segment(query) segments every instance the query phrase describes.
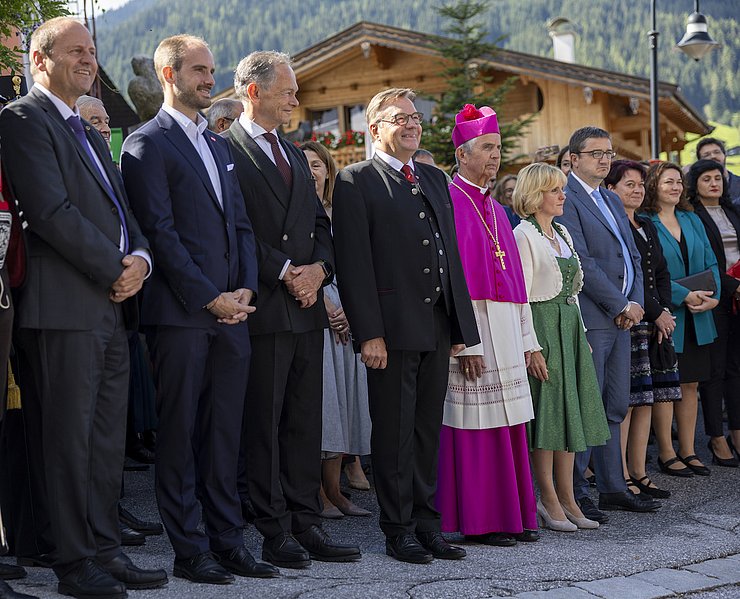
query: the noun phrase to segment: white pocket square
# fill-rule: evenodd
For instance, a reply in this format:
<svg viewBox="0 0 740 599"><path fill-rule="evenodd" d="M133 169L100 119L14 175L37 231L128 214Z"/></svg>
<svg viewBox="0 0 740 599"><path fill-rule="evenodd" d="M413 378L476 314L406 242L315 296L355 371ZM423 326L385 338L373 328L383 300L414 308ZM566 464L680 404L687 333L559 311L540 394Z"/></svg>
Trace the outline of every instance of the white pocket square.
<svg viewBox="0 0 740 599"><path fill-rule="evenodd" d="M227 171L232 171L234 168L234 164L232 163L226 165L227 169Z"/></svg>

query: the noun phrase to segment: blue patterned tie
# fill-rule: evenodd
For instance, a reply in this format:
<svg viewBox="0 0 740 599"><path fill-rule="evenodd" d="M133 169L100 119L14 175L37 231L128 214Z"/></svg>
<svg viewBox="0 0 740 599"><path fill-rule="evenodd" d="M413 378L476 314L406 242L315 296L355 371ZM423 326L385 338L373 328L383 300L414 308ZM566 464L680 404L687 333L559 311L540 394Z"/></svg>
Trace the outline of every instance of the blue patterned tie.
<svg viewBox="0 0 740 599"><path fill-rule="evenodd" d="M98 166L92 149L86 137L83 125L79 116L74 115L67 118L67 123L73 131L77 139L89 156L94 166L98 171L107 191L117 210L120 218L123 231L123 236L124 244L123 253L128 255L129 243L128 232L126 222L125 213L120 202L111 186Z"/></svg>
<svg viewBox="0 0 740 599"><path fill-rule="evenodd" d="M634 280L634 268L629 250L624 240L613 215L607 206L605 201L598 188L592 192L591 196L596 202L599 209L607 221L610 227L620 244L626 272L625 283L623 290L625 294L629 293L632 287Z"/></svg>

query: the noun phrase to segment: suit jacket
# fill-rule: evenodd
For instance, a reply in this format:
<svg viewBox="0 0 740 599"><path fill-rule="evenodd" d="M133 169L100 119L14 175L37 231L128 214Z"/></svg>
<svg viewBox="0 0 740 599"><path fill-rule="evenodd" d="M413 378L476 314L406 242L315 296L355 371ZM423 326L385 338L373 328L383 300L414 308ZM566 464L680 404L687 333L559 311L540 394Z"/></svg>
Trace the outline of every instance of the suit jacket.
<svg viewBox="0 0 740 599"><path fill-rule="evenodd" d="M293 177L292 190L288 189L276 166L245 130L237 120L233 122L229 130L223 134L233 151L236 173L247 210L255 231L259 269L259 291L256 305L258 310L250 317L250 333L254 335L284 332L300 333L327 328L328 322L321 289L315 304L303 310L278 277L288 259L294 266L310 264L324 259L333 270L334 255L330 221L316 193L314 181L303 152L280 138L280 143L288 155Z"/></svg>
<svg viewBox="0 0 740 599"><path fill-rule="evenodd" d="M647 238L645 240L637 229L632 228L633 238L641 256L644 286L645 306L645 320L652 323L658 318L665 308L671 308L671 296L670 275L655 226L648 216L642 215L635 216Z"/></svg>
<svg viewBox="0 0 740 599"><path fill-rule="evenodd" d="M335 185L333 204L334 233L337 252L337 273L342 301L355 341L359 343L382 336L389 350L432 351L437 345L432 303L427 301L434 290L430 269L436 266L434 244L422 244L429 235L429 227L414 207L419 203L404 176L376 156L370 160L351 165L341 171ZM449 308L453 344L463 343L469 347L479 343L476 322L457 247L453 210L444 172L427 164L414 163L421 189L434 213L447 256L452 304Z"/></svg>
<svg viewBox="0 0 740 599"><path fill-rule="evenodd" d="M223 139L206 129L204 136L217 166L222 192L223 208L219 203L202 159L178 123L162 109L157 116L128 137L123 147L121 163L124 181L132 201L132 207L152 245L156 264L154 273L145 288L142 303L142 324L207 328L215 324L215 317L203 307L223 292L243 288L257 291L257 271L254 236L244 208L229 147Z"/></svg>
<svg viewBox="0 0 740 599"><path fill-rule="evenodd" d="M699 200L692 203L695 213L699 218L704 226L708 240L716 257L721 283L721 302L726 310L730 308L732 296L740 285L739 281L726 273L727 269L731 266L726 263L725 251L720 232L709 213ZM722 208L725 214L735 228L738 246L740 246L740 209L732 205L723 203Z"/></svg>
<svg viewBox="0 0 740 599"><path fill-rule="evenodd" d="M614 319L631 300L643 306L643 280L639 253L633 239L629 222L621 202L615 194L600 186L600 191L616 221L623 240L629 250L634 270L634 280L632 288L623 293L622 288L624 280L624 263L621 246L608 222L592 199L573 176L569 175L565 192L566 198L563 215L555 220L564 224L571 235L584 272L584 286L579 298L584 324L589 329L608 329L615 326Z"/></svg>
<svg viewBox="0 0 740 599"><path fill-rule="evenodd" d="M727 192L730 199L736 206L740 205L740 176L737 175L727 170L728 176L726 182L727 188Z"/></svg>
<svg viewBox="0 0 740 599"><path fill-rule="evenodd" d="M676 352L681 353L683 348L686 318L686 308L683 301L690 290L678 284L674 281L688 275L696 274L708 269L712 270L718 289L720 288L720 280L716 257L712 249L701 221L695 214L681 210L676 210L675 214L681 228L681 234L687 245L689 262L685 265L681 252L680 245L660 221L657 214L651 214L651 220L656 226L671 278L671 298L676 318L676 326L673 336ZM711 310L693 315L693 319L698 345L705 345L712 342L716 337L716 330Z"/></svg>
<svg viewBox="0 0 740 599"><path fill-rule="evenodd" d="M28 224L26 231L27 275L17 304L17 320L20 327L38 329L89 330L97 326L110 304L109 295L110 287L121 274L123 253L119 250L121 223L117 209L108 193L104 180L94 163L50 99L36 88L0 112L0 151L10 184L10 190ZM128 205L126 193L104 140L90 124L83 121L88 141L97 155L126 214L130 249L148 249L149 245ZM129 328L135 328L136 309L135 297L123 302Z"/></svg>

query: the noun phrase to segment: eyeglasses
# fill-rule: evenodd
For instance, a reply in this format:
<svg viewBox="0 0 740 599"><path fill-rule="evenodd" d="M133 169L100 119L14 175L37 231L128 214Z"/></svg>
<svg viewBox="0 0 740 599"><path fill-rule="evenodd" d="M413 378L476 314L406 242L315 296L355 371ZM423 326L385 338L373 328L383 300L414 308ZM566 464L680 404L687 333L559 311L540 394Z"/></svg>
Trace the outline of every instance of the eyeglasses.
<svg viewBox="0 0 740 599"><path fill-rule="evenodd" d="M605 150L592 150L594 151L582 152L571 152L577 154L586 154L590 155L593 159L599 160L603 157L606 157L609 161L617 157L617 153L611 150L603 151Z"/></svg>
<svg viewBox="0 0 740 599"><path fill-rule="evenodd" d="M222 118L226 121L230 123L231 123L236 120L235 118L225 117L220 117Z"/></svg>
<svg viewBox="0 0 740 599"><path fill-rule="evenodd" d="M415 112L409 115L405 113L399 113L393 116L389 119L378 119L378 122L386 122L400 126L405 126L409 123L409 119L413 120L415 124L421 124L423 120L424 115L420 112Z"/></svg>

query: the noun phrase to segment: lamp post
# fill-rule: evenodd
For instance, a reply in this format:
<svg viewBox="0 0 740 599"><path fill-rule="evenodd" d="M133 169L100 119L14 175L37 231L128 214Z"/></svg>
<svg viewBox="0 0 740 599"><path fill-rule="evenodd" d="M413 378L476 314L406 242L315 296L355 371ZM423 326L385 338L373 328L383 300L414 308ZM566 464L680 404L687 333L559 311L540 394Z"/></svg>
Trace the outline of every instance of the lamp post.
<svg viewBox="0 0 740 599"><path fill-rule="evenodd" d="M650 114L652 139L651 150L653 160L659 158L660 150L659 113L658 106L658 35L656 20L656 0L651 0L651 19L652 29L648 32L651 54L650 89ZM721 45L710 37L707 31L707 18L699 12L699 0L695 0L695 11L687 18L687 30L683 37L675 46L697 61L711 50Z"/></svg>

